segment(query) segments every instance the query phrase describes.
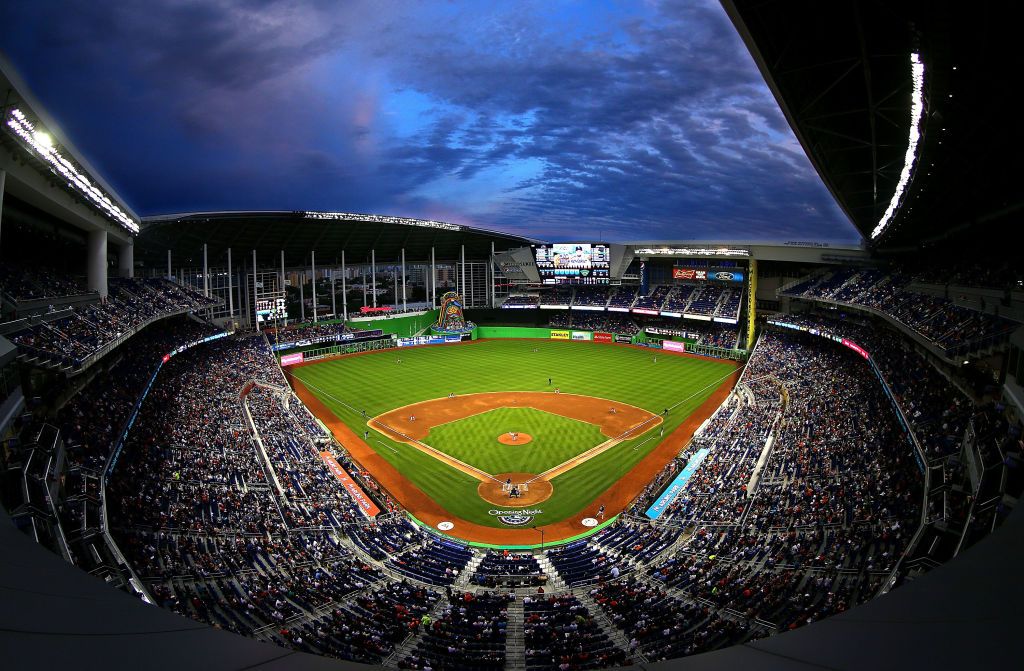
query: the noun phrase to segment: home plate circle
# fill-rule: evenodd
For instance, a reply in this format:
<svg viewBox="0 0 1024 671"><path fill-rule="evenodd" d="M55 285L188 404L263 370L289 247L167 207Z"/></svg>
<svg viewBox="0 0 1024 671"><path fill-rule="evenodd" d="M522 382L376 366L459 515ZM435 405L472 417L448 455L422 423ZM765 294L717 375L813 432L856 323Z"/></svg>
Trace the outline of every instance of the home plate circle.
<svg viewBox="0 0 1024 671"><path fill-rule="evenodd" d="M588 518L583 518L581 522L583 526L588 527L594 527L598 525L598 520L592 517L586 517Z"/></svg>
<svg viewBox="0 0 1024 671"><path fill-rule="evenodd" d="M450 521L443 521L437 524L437 528L441 531L448 531L454 528L454 523Z"/></svg>

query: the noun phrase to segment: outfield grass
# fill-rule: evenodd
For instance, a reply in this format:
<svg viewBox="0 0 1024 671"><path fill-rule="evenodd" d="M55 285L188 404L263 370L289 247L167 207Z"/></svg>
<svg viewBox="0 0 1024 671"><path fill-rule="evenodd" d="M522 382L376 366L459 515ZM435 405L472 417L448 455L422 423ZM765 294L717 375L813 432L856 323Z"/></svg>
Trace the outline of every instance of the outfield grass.
<svg viewBox="0 0 1024 671"><path fill-rule="evenodd" d="M670 435L724 380L735 367L725 362L659 354L649 350L583 342L535 340L494 340L465 345L449 345L385 351L327 361L294 369L293 373L341 420L362 436L368 418L408 404L445 396L493 391L548 391L557 386L564 392L605 398L635 405L656 414L671 407L664 424L664 435ZM418 449L371 431L369 445L425 492L455 516L488 526L501 527L500 522L486 512L492 507L477 496L477 480L443 464ZM538 524L550 524L579 512L647 455L659 441L658 429L614 447L555 479L553 496L539 506L545 512L537 517ZM529 462L516 467L511 461L501 470L535 472ZM530 431L515 425L506 430ZM446 449L467 449L448 444Z"/></svg>
<svg viewBox="0 0 1024 671"><path fill-rule="evenodd" d="M500 408L432 428L423 442L480 469L491 474L511 472L523 472L539 474L607 440L598 426L530 408ZM532 442L525 445L504 445L497 442L497 437L509 431L518 431L532 436Z"/></svg>

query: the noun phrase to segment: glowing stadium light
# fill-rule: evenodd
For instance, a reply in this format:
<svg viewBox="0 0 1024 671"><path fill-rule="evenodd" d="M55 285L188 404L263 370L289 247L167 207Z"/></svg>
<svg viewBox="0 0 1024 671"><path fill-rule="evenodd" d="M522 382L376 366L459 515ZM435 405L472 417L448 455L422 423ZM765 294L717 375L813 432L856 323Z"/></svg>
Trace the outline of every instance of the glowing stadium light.
<svg viewBox="0 0 1024 671"><path fill-rule="evenodd" d="M905 156L905 162L897 186L887 209L871 234L871 238L875 239L888 227L899 207L906 189L911 179L917 158L917 150L920 139L924 107L923 101L924 65L918 53L912 53L910 57L912 82L913 86L911 102L911 120L908 146Z"/></svg>
<svg viewBox="0 0 1024 671"><path fill-rule="evenodd" d="M678 256L736 256L749 257L750 253L748 249L730 248L678 248L660 247L658 248L638 248L634 250L634 254L653 256L661 255Z"/></svg>
<svg viewBox="0 0 1024 671"><path fill-rule="evenodd" d="M106 215L124 228L133 233L139 233L139 224L112 201L110 197L90 181L83 171L58 151L50 134L34 126L20 109L13 108L5 124L18 137L22 140L25 146L49 164L52 170L66 179L68 185L83 194Z"/></svg>
<svg viewBox="0 0 1024 671"><path fill-rule="evenodd" d="M445 222L430 220L423 220L401 217L339 212L324 212L306 211L302 214L308 219L353 221L400 224L453 231L462 231L462 226Z"/></svg>

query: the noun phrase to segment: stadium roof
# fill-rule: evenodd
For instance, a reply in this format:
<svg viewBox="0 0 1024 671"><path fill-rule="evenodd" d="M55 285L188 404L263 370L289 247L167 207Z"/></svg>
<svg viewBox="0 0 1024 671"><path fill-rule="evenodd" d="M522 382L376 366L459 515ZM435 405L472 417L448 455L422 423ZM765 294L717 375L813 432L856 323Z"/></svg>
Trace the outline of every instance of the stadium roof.
<svg viewBox="0 0 1024 671"><path fill-rule="evenodd" d="M821 2L817 0L723 0L723 5L750 50L801 144L837 201L868 241L887 211L901 177L910 144L912 112L912 53L919 53L924 68L923 106L915 165L896 214L873 243L884 248L909 247L968 227L986 233L1023 206L1015 152L1023 145L1021 125L1013 112L1018 65L1017 24L1009 15L1010 3L976 3L969 6L929 2Z"/></svg>
<svg viewBox="0 0 1024 671"><path fill-rule="evenodd" d="M258 264L275 264L280 262L280 252L284 250L286 266L308 264L310 249L316 252L318 265L340 262L341 251L345 250L347 264L370 261L371 250L375 250L378 263L398 260L404 247L408 262L429 260L433 246L438 261L457 259L464 244L467 259L482 259L490 254L492 241L497 252L537 242L525 237L443 222L378 215L332 212L258 211L254 212L210 212L179 214L144 218L141 233L136 243L135 260L156 267L162 267L166 262L167 249L171 249L174 266L201 265L203 244L207 244L210 262L226 257L227 249L231 247L235 259L239 261L256 249Z"/></svg>

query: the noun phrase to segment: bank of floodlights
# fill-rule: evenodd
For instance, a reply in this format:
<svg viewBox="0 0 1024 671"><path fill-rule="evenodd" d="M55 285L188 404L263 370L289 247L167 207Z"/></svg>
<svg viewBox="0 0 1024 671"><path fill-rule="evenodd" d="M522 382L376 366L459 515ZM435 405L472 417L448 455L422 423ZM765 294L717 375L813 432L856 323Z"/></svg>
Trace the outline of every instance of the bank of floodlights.
<svg viewBox="0 0 1024 671"><path fill-rule="evenodd" d="M51 169L66 179L69 186L85 195L90 202L123 227L132 233L139 233L139 224L110 199L104 192L90 181L84 173L58 151L51 136L43 130L37 129L33 123L29 121L20 109L14 107L11 111L6 124L25 144L34 153L49 164Z"/></svg>
<svg viewBox="0 0 1024 671"><path fill-rule="evenodd" d="M921 133L921 126L924 110L923 94L924 82L924 65L918 53L912 53L910 57L912 82L911 117L908 146L897 186L888 207L871 234L872 239L877 238L889 225L899 207L906 189L911 179L917 160L917 151Z"/></svg>

